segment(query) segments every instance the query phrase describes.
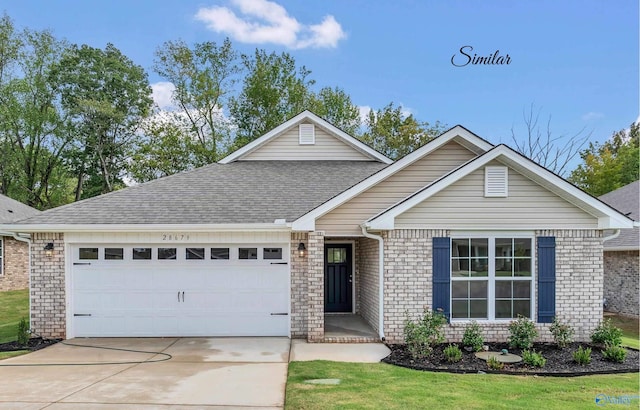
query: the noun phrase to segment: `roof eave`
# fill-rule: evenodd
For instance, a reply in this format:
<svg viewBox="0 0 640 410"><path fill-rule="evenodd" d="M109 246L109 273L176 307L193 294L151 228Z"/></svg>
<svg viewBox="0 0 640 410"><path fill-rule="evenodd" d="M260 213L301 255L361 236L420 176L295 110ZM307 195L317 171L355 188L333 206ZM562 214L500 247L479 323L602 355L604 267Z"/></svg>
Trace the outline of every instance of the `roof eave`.
<svg viewBox="0 0 640 410"><path fill-rule="evenodd" d="M276 223L254 223L232 224L27 224L1 225L2 231L21 233L45 233L58 232L62 233L73 232L177 232L248 231L291 231L291 226L287 223L279 221Z"/></svg>

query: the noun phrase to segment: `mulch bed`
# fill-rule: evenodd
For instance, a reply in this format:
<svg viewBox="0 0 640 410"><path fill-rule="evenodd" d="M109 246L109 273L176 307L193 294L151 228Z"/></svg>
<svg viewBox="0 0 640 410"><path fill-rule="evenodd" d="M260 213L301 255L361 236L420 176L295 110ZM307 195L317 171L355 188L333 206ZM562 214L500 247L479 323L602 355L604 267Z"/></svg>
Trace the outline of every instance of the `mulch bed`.
<svg viewBox="0 0 640 410"><path fill-rule="evenodd" d="M26 350L35 351L46 347L59 342L62 339L43 339L42 337L30 338L26 346L18 344L16 341L0 344L0 352L13 351Z"/></svg>
<svg viewBox="0 0 640 410"><path fill-rule="evenodd" d="M462 359L456 363L448 363L444 354L444 349L449 344L443 344L436 346L432 354L426 359L420 359L414 360L404 345L387 345L391 350L391 354L381 361L391 364L418 370L435 371L457 373L485 373L531 375L552 376L578 376L594 374L605 374L639 372L640 366L640 351L627 348L627 355L624 363L616 363L605 360L602 355L603 347L582 343L574 343L563 349L559 349L555 344L537 343L532 347L548 360L543 368L532 368L522 362L514 364L505 364L503 370L492 370L488 368L486 361L475 357L475 352L468 352L462 348ZM574 362L572 354L580 346L592 348L591 363L584 367ZM493 343L488 343L489 350L499 352L503 349L507 349L511 353L522 356L522 349L511 349L507 344Z"/></svg>

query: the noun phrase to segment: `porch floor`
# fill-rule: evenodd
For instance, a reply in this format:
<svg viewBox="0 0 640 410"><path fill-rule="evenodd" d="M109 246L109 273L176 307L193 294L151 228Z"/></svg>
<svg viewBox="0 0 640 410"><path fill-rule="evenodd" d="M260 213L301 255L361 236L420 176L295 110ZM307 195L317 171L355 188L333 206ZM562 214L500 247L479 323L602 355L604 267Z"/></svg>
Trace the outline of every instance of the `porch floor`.
<svg viewBox="0 0 640 410"><path fill-rule="evenodd" d="M324 342L345 343L363 343L380 342L379 337L370 325L360 316L356 314L325 314L324 337Z"/></svg>

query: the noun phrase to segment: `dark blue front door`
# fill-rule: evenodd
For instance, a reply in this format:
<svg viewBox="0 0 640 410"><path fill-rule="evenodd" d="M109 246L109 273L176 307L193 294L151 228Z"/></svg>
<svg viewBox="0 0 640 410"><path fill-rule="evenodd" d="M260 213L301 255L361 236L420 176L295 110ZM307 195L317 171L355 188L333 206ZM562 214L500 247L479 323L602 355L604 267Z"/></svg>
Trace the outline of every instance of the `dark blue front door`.
<svg viewBox="0 0 640 410"><path fill-rule="evenodd" d="M325 312L352 312L352 246L349 244L329 244L325 246Z"/></svg>

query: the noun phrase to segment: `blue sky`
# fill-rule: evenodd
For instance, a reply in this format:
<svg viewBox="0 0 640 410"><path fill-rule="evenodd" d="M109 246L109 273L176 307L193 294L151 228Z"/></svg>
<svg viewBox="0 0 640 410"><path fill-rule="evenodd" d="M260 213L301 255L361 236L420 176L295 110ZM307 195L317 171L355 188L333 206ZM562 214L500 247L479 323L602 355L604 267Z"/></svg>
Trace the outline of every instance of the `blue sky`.
<svg viewBox="0 0 640 410"><path fill-rule="evenodd" d="M344 88L358 106L380 108L392 101L403 106L420 120L462 125L494 143L509 142L512 126L520 136L524 134L522 115L533 104L540 109L543 123L551 116L551 129L556 136L592 131L592 141L603 141L615 131L626 128L639 117L639 13L637 0L595 1L514 1L326 0L322 1L260 0L127 0L92 1L86 0L6 1L0 6L20 28L51 29L56 35L74 43L103 47L110 41L135 62L147 69L151 83L163 81L151 70L154 52L164 41L182 39L189 43L212 40L218 42L229 36L238 50L249 53L257 47L276 52L287 51L310 70L318 86L338 86ZM451 61L465 62L459 50L464 46L473 46L471 55L488 56L498 50L501 56L510 55L510 64L454 66Z"/></svg>

